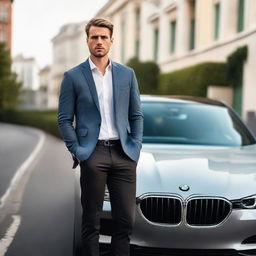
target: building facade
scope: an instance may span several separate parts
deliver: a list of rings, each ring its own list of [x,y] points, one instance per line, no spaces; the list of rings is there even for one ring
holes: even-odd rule
[[[39,76],[38,78],[39,72],[39,68],[36,62],[35,58],[26,58],[21,54],[13,58],[12,67],[13,72],[17,74],[17,82],[21,82],[23,91],[24,90],[34,90],[34,91],[39,89]]]
[[[255,84],[256,74],[254,70],[256,66],[256,0],[128,0],[109,0],[107,4],[98,12],[96,16],[105,17],[113,21],[115,26],[114,41],[111,54],[112,58],[121,63],[125,63],[131,58],[137,56],[141,61],[154,60],[158,63],[162,72],[169,72],[200,63],[208,61],[221,62],[225,62],[228,55],[235,51],[239,47],[248,46],[248,56],[244,68],[243,82],[240,95],[242,107],[242,116],[246,118],[247,113],[251,111],[256,111],[256,102],[254,98],[256,94],[256,86]]]
[[[50,91],[49,88],[50,83],[51,79],[51,67],[49,66],[45,66],[44,68],[40,70],[39,75],[39,100],[38,104],[41,110],[42,109],[47,109],[49,108],[48,104],[49,98],[50,100],[52,96]]]
[[[39,68],[34,58],[28,58],[22,57],[24,56],[20,54],[13,58],[12,65],[12,71],[17,74],[17,81],[21,83],[22,85],[21,92],[19,98],[19,103],[20,101],[19,107],[23,109],[38,109],[39,107],[40,96],[38,92],[39,86]]]
[[[11,50],[12,42],[12,6],[13,0],[0,0],[0,42],[4,42],[9,50]]]
[[[59,32],[52,40],[52,45],[53,59],[51,73],[51,81],[49,89],[51,93],[48,104],[49,108],[57,108],[58,103],[58,99],[60,84],[62,80],[64,72],[69,69],[83,62],[87,58],[89,53],[87,48],[85,31],[84,30],[86,22],[76,23],[69,24],[62,26]]]

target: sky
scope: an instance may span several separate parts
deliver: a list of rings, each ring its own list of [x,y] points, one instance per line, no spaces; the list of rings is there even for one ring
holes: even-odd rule
[[[24,57],[35,57],[36,61],[41,69],[46,65],[51,64],[52,56],[51,46],[52,48],[51,40],[58,32],[61,26],[68,23],[86,21],[93,17],[102,6],[107,3],[108,0],[14,0],[13,7],[13,44],[12,55],[13,57],[19,54],[23,54]]]

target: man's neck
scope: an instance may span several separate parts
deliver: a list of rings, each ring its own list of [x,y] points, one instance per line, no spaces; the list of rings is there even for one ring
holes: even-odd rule
[[[96,57],[92,55],[90,55],[90,58],[95,65],[103,75],[104,75],[106,67],[108,66],[109,62],[109,57],[107,55],[103,57],[99,58]]]

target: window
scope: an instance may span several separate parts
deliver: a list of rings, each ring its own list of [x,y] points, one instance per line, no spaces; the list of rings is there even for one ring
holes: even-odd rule
[[[207,145],[230,146],[236,146],[249,145],[253,143],[245,128],[231,110],[224,106],[220,105],[214,105],[191,102],[184,103],[168,102],[152,102],[142,101],[142,107],[144,118],[143,141],[145,143],[187,144],[194,145]]]
[[[189,49],[191,50],[195,48],[195,22],[196,24],[195,17],[195,0],[192,0],[188,3],[190,3],[190,20],[189,27],[190,31],[189,38]]]
[[[8,6],[7,4],[4,4],[0,5],[0,21],[5,22],[9,21],[8,20]]]
[[[154,32],[154,45],[153,52],[154,60],[157,61],[158,57],[158,52],[159,36],[159,29],[157,28],[155,28],[153,32]]]
[[[125,61],[125,40],[126,28],[126,24],[124,18],[121,23],[121,62],[124,63]]]
[[[173,53],[175,52],[176,40],[176,20],[175,20],[171,22],[170,23],[170,52]]]
[[[4,42],[5,41],[4,38],[3,30],[1,28],[0,31],[0,42]]]
[[[137,8],[136,11],[136,15],[135,20],[136,18],[135,33],[136,33],[135,36],[135,55],[138,59],[139,58],[140,48],[140,39],[139,41],[140,33],[140,8]]]
[[[237,19],[237,32],[240,32],[244,30],[244,0],[238,0],[238,7],[237,16],[238,14]]]
[[[218,3],[214,5],[214,38],[216,41],[219,37],[220,23],[220,3]]]
[[[0,42],[6,42],[7,40],[7,32],[4,26],[0,26]]]
[[[195,48],[195,19],[191,19],[190,24],[190,34],[189,49],[191,50]]]

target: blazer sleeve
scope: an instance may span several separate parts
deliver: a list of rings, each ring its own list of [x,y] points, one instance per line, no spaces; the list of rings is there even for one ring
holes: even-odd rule
[[[73,81],[69,74],[65,71],[64,76],[61,84],[59,100],[58,115],[58,126],[63,139],[69,151],[74,155],[76,154],[76,150],[79,144],[73,124],[75,114],[76,96],[74,85]]]
[[[131,128],[131,135],[135,140],[136,142],[141,144],[142,143],[143,129],[143,114],[141,108],[140,95],[139,91],[138,84],[134,71],[132,69],[132,77],[130,94],[129,109],[129,121]]]

